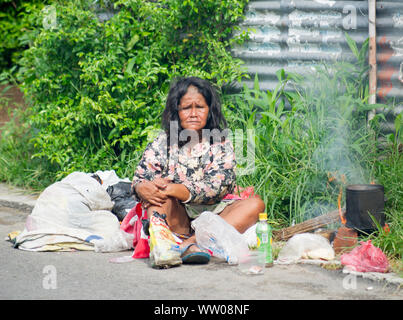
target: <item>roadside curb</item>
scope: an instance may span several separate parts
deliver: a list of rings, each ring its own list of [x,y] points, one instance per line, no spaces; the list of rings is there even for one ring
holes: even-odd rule
[[[349,274],[361,277],[365,279],[369,279],[373,281],[385,281],[388,283],[398,286],[399,288],[403,287],[403,280],[400,276],[393,272],[384,273],[374,272],[359,272],[351,270],[347,267],[342,265],[339,260],[326,261],[320,260],[300,259],[295,263],[300,264],[315,265],[320,267],[328,265],[335,265],[342,269],[342,274]]]
[[[32,209],[33,211],[34,206],[25,203],[19,202],[9,201],[1,199],[0,200],[0,206],[10,208],[16,209],[25,213],[31,213]]]
[[[31,194],[26,190],[10,186],[4,183],[0,183],[0,206],[16,209],[22,211],[26,213],[30,213],[33,209],[35,205],[36,201],[40,194]]]
[[[358,276],[369,279],[375,281],[385,281],[389,283],[397,285],[399,288],[403,286],[403,278],[399,277],[397,274],[389,272],[389,273],[368,272],[360,272],[349,270],[346,266],[343,270],[343,273]]]

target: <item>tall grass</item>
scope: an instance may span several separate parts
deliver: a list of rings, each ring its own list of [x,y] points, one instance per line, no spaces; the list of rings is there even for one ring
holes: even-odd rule
[[[395,119],[395,132],[387,135],[387,146],[380,150],[375,164],[377,181],[384,186],[386,202],[385,209],[386,221],[389,227],[385,229],[378,225],[378,232],[367,237],[372,240],[373,244],[377,246],[394,258],[400,259],[400,263],[397,267],[403,277],[403,185],[403,154],[402,150],[403,138],[403,124],[402,113]]]
[[[369,183],[374,177],[373,159],[375,150],[373,146],[374,133],[366,124],[366,115],[368,108],[366,98],[357,94],[357,89],[349,80],[358,70],[355,65],[339,62],[330,67],[325,65],[319,66],[314,73],[301,76],[287,74],[282,70],[278,72],[278,86],[272,91],[261,92],[257,76],[253,90],[244,86],[241,93],[224,98],[225,102],[231,112],[228,113],[230,126],[233,130],[241,128],[245,130],[250,127],[255,128],[256,138],[255,172],[251,175],[239,177],[239,185],[253,185],[265,201],[269,216],[273,219],[281,219],[285,224],[298,223],[310,218],[337,208],[337,198],[341,188],[348,183]]]
[[[10,111],[11,119],[1,128],[0,139],[0,181],[8,183],[12,185],[30,188],[36,191],[42,190],[48,185],[54,181],[53,173],[55,172],[54,166],[44,159],[32,158],[33,150],[34,146],[30,142],[33,133],[28,121],[28,111],[17,106],[12,113]]]
[[[352,39],[347,36],[348,42],[357,59],[355,63],[342,61],[318,66],[314,71],[303,75],[287,74],[282,70],[277,72],[278,84],[276,88],[270,91],[260,91],[257,75],[253,88],[244,87],[238,94],[225,95],[223,99],[227,118],[231,130],[253,128],[255,132],[255,170],[251,174],[238,177],[238,184],[242,186],[254,186],[257,193],[264,199],[267,212],[271,219],[278,223],[277,227],[290,225],[336,209],[338,205],[338,197],[341,192],[343,205],[345,203],[345,187],[350,184],[375,182],[384,185],[387,201],[385,207],[386,221],[389,227],[386,231],[380,226],[378,232],[367,236],[391,258],[402,258],[403,238],[403,155],[402,151],[403,137],[403,115],[398,115],[395,121],[395,132],[385,136],[378,125],[386,119],[382,113],[377,114],[373,120],[367,122],[367,112],[376,108],[393,108],[393,105],[369,105],[365,55],[367,41],[359,51]]]

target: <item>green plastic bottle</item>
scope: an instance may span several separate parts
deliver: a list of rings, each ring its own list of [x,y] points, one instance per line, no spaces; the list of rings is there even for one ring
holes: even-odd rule
[[[272,247],[272,231],[270,226],[267,221],[267,213],[259,213],[259,220],[256,227],[257,243],[257,248],[259,252],[259,259],[264,260],[264,264],[267,268],[273,266]]]

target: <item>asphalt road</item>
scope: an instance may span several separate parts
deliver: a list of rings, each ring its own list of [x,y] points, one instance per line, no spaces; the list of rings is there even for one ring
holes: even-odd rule
[[[266,269],[265,274],[253,276],[242,274],[237,267],[213,259],[208,265],[183,265],[174,268],[160,270],[151,268],[147,259],[140,259],[128,263],[118,264],[108,261],[112,258],[131,255],[131,251],[112,253],[98,253],[91,251],[61,252],[28,252],[13,248],[10,242],[3,240],[0,244],[1,270],[0,277],[0,300],[35,300],[39,299],[54,300],[149,300],[227,300],[284,300],[317,300],[332,299],[359,300],[384,299],[403,300],[403,291],[395,285],[381,281],[375,281],[343,273],[339,270],[329,270],[313,265],[277,265]],[[4,240],[9,232],[23,229],[26,217],[28,213],[18,209],[14,209],[2,206],[0,210],[0,233]]]

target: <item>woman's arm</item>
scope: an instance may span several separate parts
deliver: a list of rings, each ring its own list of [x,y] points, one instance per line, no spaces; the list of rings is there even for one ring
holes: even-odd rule
[[[144,207],[147,208],[152,204],[154,205],[161,206],[165,201],[167,197],[174,197],[183,202],[186,203],[190,198],[191,193],[189,191],[184,185],[171,183],[170,179],[164,178],[157,178],[150,182],[148,181],[138,184],[137,189],[137,194],[141,195],[142,199],[150,199],[148,200],[144,200]]]
[[[162,176],[166,168],[166,135],[162,133],[153,142],[148,144],[138,165],[132,181],[132,192],[135,198],[139,201],[147,201],[155,205],[159,205],[165,201],[166,197],[157,186],[152,182]]]
[[[187,202],[188,199],[189,201],[189,197],[191,194],[187,187],[186,186],[182,184],[177,184],[171,183],[166,186],[166,189],[162,191],[162,193],[168,196],[174,197],[183,202]]]
[[[143,202],[147,202],[154,205],[160,206],[164,203],[167,198],[167,196],[164,191],[164,190],[160,188],[152,181],[151,181],[146,180],[139,183],[134,187],[134,191]]]

